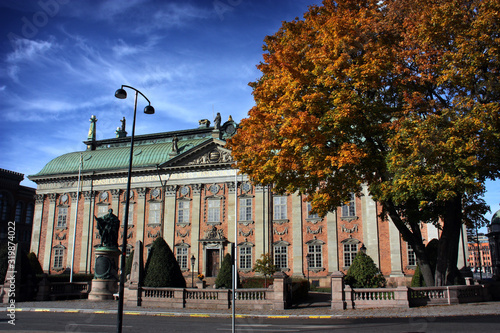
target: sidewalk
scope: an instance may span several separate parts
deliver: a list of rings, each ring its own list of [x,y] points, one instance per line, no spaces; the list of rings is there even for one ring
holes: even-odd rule
[[[330,309],[329,299],[320,293],[311,293],[310,301],[295,306],[290,309],[275,311],[247,310],[238,309],[238,305],[236,301],[236,317],[256,317],[279,318],[293,317],[316,318],[364,318],[375,317],[379,318],[390,317],[434,317],[457,316],[500,315],[500,302],[487,302],[452,305],[432,306],[413,308],[389,308],[334,310]],[[16,303],[16,311],[91,313],[117,313],[118,301],[89,301],[85,299],[83,300],[51,301],[45,302],[22,302]],[[166,307],[130,307],[124,306],[124,315],[186,316],[207,317],[231,317],[232,309],[222,310],[170,309]],[[6,310],[6,304],[1,304],[2,310]]]

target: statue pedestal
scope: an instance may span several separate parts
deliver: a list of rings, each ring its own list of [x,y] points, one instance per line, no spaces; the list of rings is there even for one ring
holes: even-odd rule
[[[95,271],[91,289],[88,298],[90,300],[107,300],[114,299],[113,293],[114,294],[118,292],[118,283],[119,279],[118,268],[118,259],[121,252],[116,248],[100,247],[95,250],[96,255],[94,271]]]

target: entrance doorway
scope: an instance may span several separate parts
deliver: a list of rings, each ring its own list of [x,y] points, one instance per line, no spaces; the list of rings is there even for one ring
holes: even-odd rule
[[[219,274],[220,260],[219,249],[207,249],[206,252],[207,263],[206,264],[206,276],[209,277],[215,277]]]

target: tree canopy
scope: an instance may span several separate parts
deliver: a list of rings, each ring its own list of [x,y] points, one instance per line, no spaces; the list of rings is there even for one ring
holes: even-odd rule
[[[256,183],[273,184],[275,192],[297,192],[307,195],[315,211],[324,215],[346,201],[352,192],[359,193],[362,184],[366,184],[372,196],[383,206],[384,216],[389,217],[414,250],[427,285],[450,283],[456,268],[459,235],[465,212],[471,217],[486,208],[480,197],[484,192],[484,180],[498,178],[500,151],[500,28],[500,3],[495,0],[355,0],[333,1],[324,0],[322,6],[311,6],[303,19],[284,23],[277,33],[265,38],[263,61],[257,67],[263,74],[256,82],[250,83],[256,104],[241,122],[239,132],[228,142],[241,172],[249,175]],[[436,273],[432,276],[419,227],[420,222],[434,223],[442,228]]]

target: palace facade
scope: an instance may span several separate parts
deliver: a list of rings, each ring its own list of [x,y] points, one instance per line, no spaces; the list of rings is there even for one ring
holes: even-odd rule
[[[274,195],[269,187],[253,186],[246,176],[237,175],[230,151],[225,148],[225,140],[236,132],[237,125],[230,117],[226,123],[212,127],[207,119],[200,120],[198,128],[169,132],[135,136],[128,228],[120,230],[119,245],[127,237],[127,252],[132,251],[137,241],[141,241],[147,249],[157,237],[163,237],[174,253],[188,280],[195,271],[211,278],[217,275],[224,255],[236,244],[239,275],[243,277],[253,275],[252,268],[263,253],[270,253],[279,269],[294,277],[310,277],[314,284],[328,285],[328,276],[334,271],[346,272],[357,252],[365,249],[390,282],[402,284],[413,274],[416,264],[415,254],[392,223],[379,218],[380,207],[370,196],[365,186],[360,196],[352,195],[350,202],[321,218],[310,212],[310,206],[301,195]],[[74,272],[93,273],[94,250],[100,243],[94,216],[104,216],[111,208],[123,223],[131,138],[126,136],[124,125],[117,130],[115,139],[95,140],[96,119],[93,115],[85,150],[66,154],[53,159],[38,173],[28,177],[38,185],[30,250],[37,255],[45,272],[52,273],[68,270],[73,262]],[[439,230],[429,224],[422,224],[423,237],[428,241],[439,236]],[[459,254],[459,268],[463,267],[468,256],[466,243],[462,238]],[[144,261],[148,254],[144,250]]]

